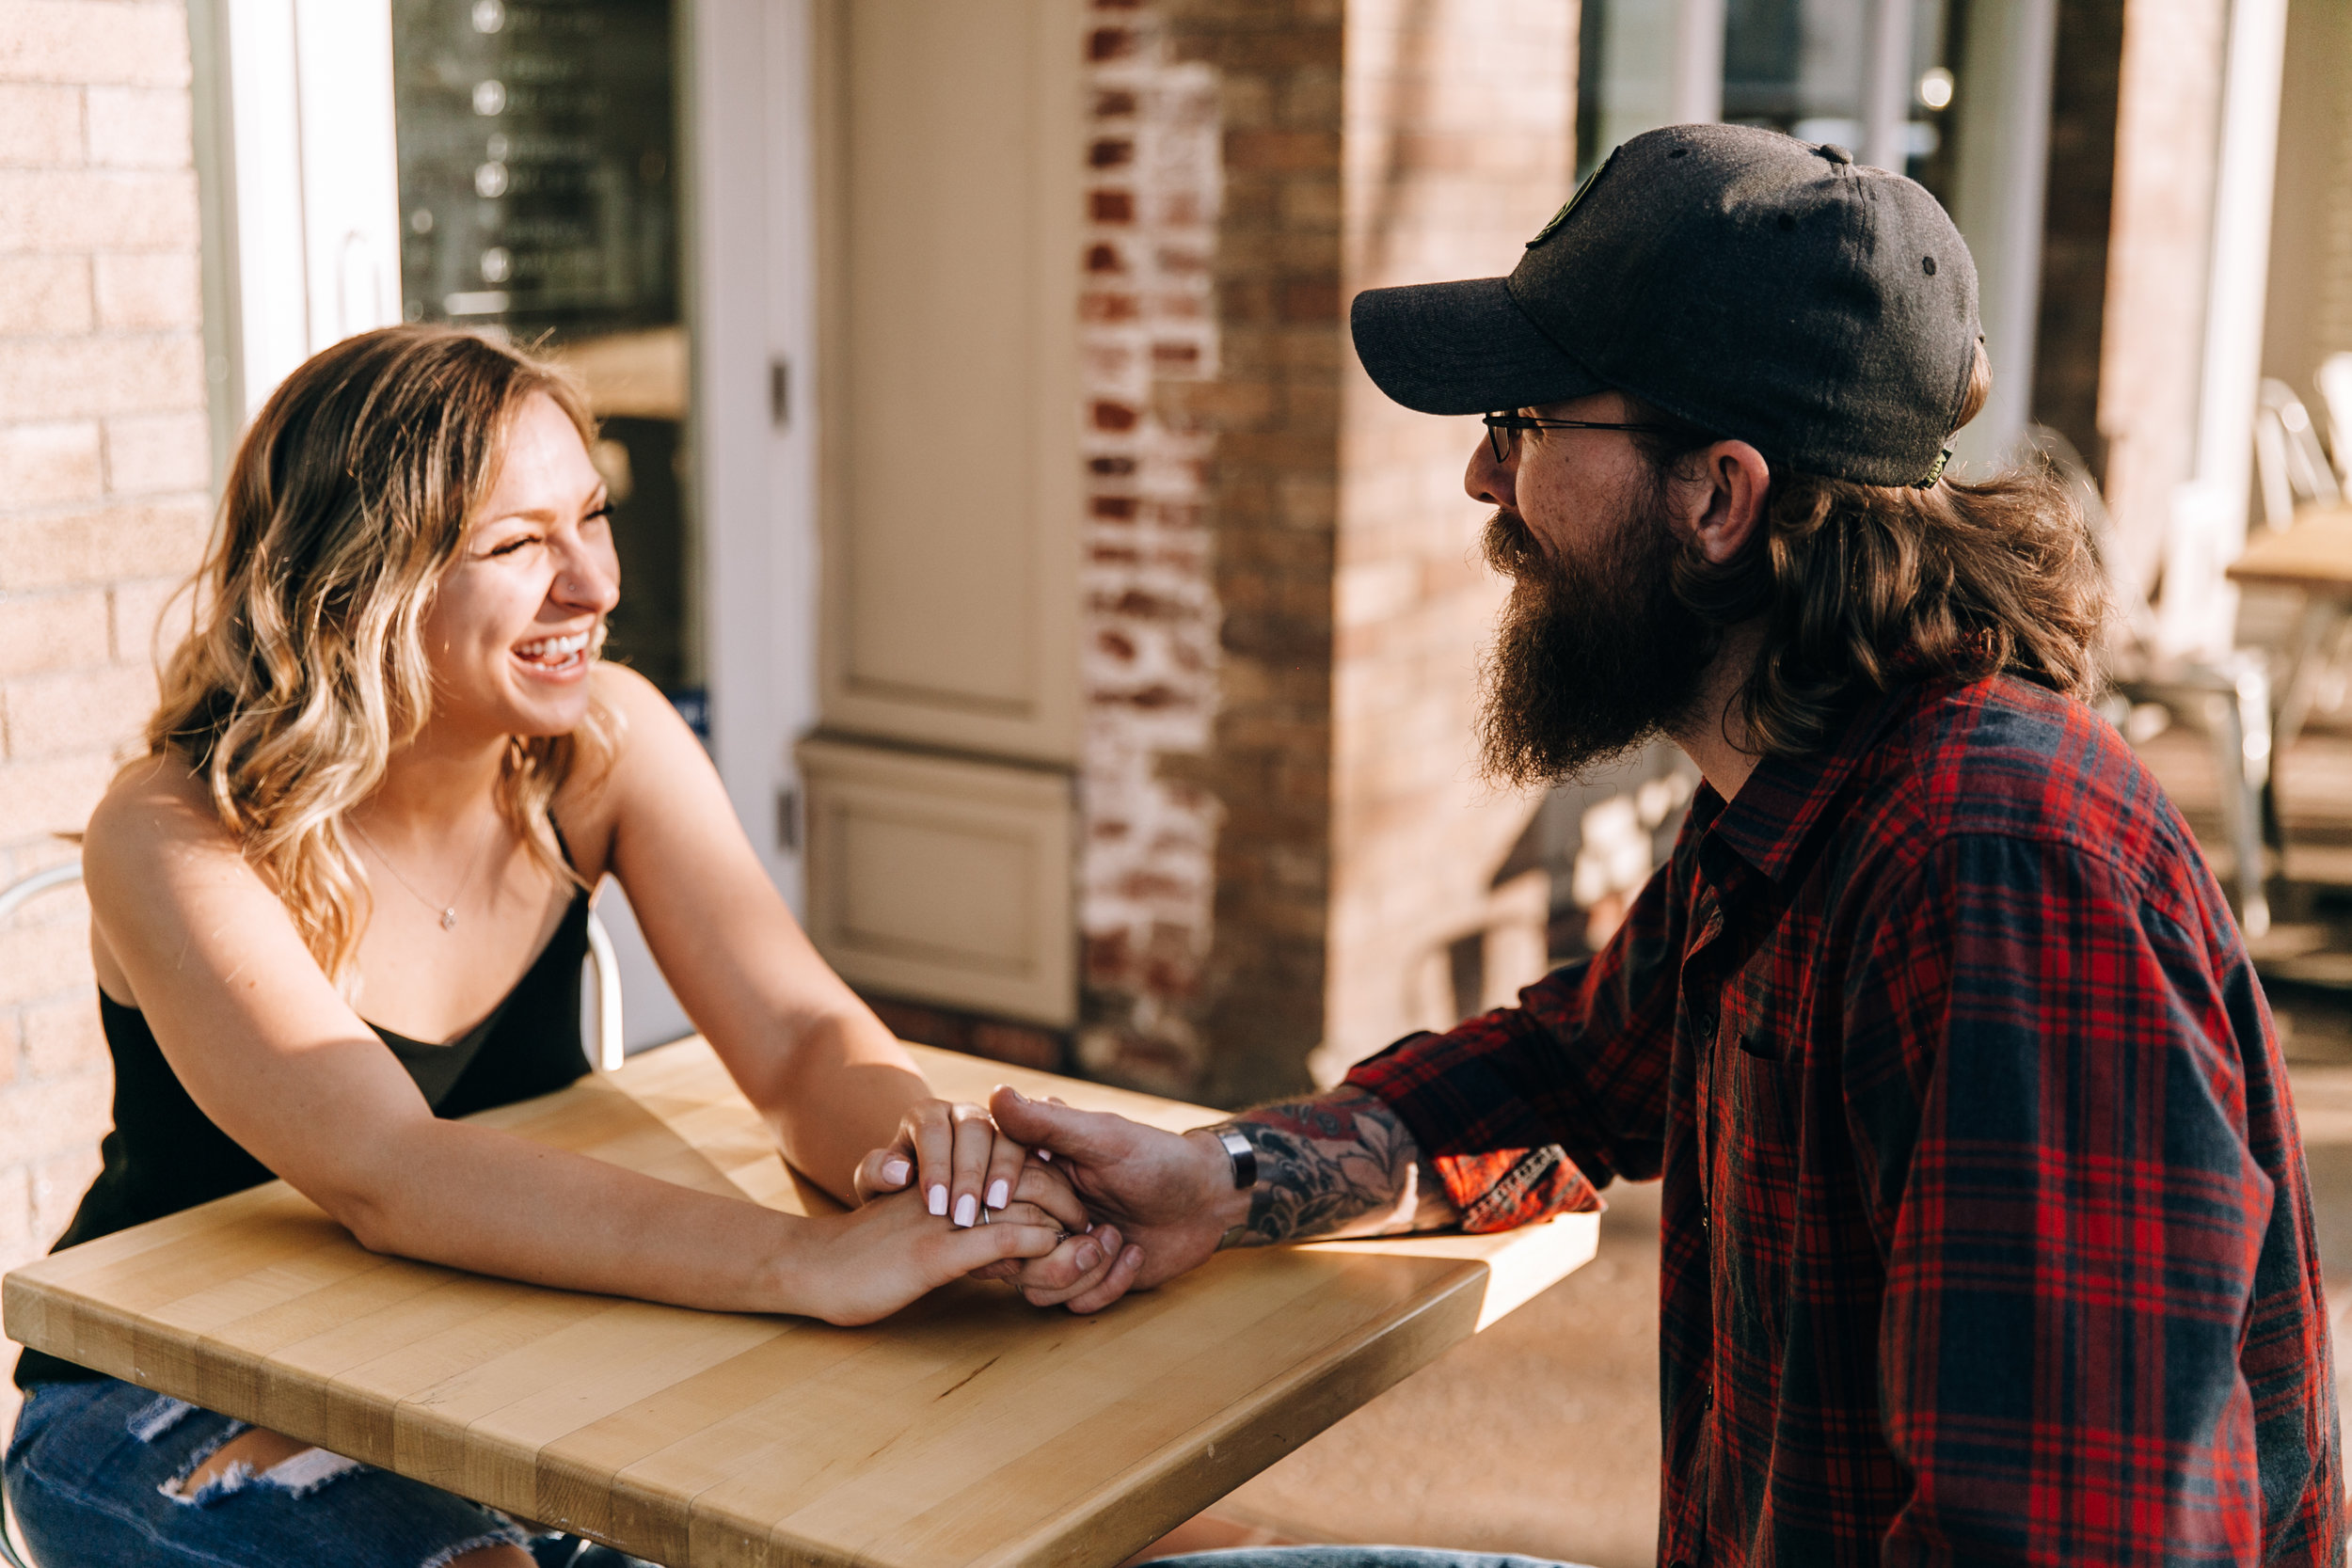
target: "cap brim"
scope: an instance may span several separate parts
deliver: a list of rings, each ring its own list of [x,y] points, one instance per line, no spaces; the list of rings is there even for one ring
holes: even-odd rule
[[[1367,290],[1352,302],[1351,326],[1358,356],[1376,386],[1392,400],[1418,412],[1440,415],[1482,413],[1566,401],[1606,389],[1608,386],[1544,335],[1512,299],[1502,277]]]

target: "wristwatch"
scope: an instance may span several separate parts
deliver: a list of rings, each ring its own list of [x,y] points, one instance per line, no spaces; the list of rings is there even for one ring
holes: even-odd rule
[[[1257,1159],[1254,1147],[1247,1136],[1233,1127],[1215,1130],[1215,1136],[1227,1152],[1232,1167],[1233,1186],[1237,1191],[1254,1188],[1258,1179]]]

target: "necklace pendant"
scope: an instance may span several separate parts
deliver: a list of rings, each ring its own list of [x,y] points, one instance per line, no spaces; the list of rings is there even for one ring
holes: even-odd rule
[[[457,915],[454,906],[444,910],[441,913],[439,923],[444,930],[453,930],[457,923]]]

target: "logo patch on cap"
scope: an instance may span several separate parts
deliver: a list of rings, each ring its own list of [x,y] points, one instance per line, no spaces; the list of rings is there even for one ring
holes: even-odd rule
[[[1618,150],[1613,149],[1609,155],[1582,181],[1569,198],[1550,218],[1537,234],[1527,243],[1525,248],[1532,249],[1541,245],[1556,232],[1615,160]]]

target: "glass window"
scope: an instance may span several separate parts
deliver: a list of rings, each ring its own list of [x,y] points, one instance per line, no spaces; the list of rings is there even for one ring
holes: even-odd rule
[[[403,237],[403,302],[407,320],[453,322],[505,332],[565,359],[581,375],[601,425],[594,454],[612,493],[624,590],[606,651],[657,683],[701,730],[707,729],[693,502],[688,464],[690,356],[682,310],[676,23],[671,0],[393,0],[394,87]]]
[[[1945,118],[1955,89],[1947,60],[1962,0],[1724,0],[1720,116],[1726,122],[1768,126],[1813,142],[1835,142],[1867,157],[1878,23],[1905,29],[1909,44],[1894,66],[1903,80],[1881,84],[1877,102],[1903,104],[1899,141],[1904,171],[1943,197],[1948,166]],[[1693,8],[1689,0],[1584,0],[1581,25],[1577,144],[1580,179],[1629,136],[1671,121],[1677,50],[1694,45],[1679,38],[1678,24]]]

